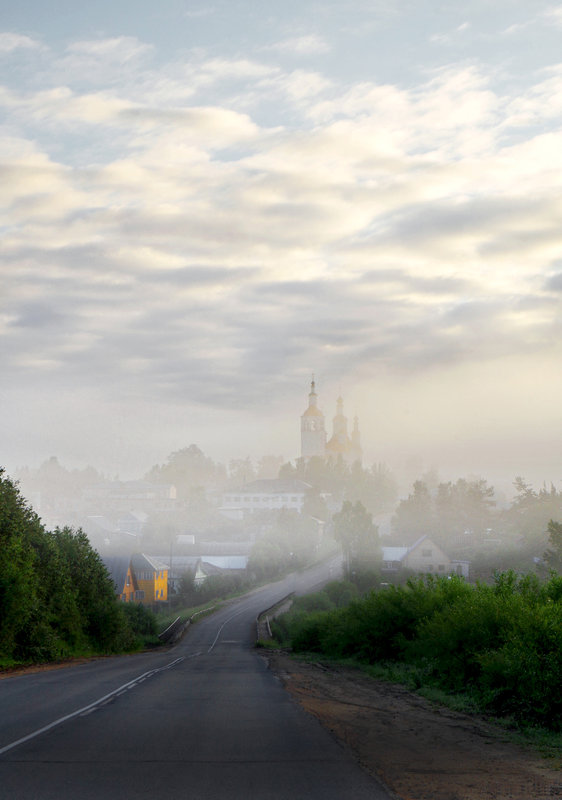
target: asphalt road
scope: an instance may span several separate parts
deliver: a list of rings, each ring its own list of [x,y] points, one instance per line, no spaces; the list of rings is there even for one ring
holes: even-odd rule
[[[192,626],[179,644],[167,652],[97,660],[83,665],[0,680],[0,798],[14,800],[70,800],[187,798],[194,800],[268,799],[388,800],[385,791],[359,768],[323,728],[292,701],[254,647],[256,615],[293,590],[302,591],[327,577],[324,567],[256,591]]]

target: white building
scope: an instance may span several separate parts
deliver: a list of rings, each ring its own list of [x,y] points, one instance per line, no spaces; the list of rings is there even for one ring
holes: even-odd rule
[[[248,483],[241,487],[223,494],[220,511],[225,517],[234,518],[238,515],[243,516],[261,511],[268,511],[284,509],[294,510],[300,513],[307,493],[312,488],[310,484],[297,479],[260,479]]]

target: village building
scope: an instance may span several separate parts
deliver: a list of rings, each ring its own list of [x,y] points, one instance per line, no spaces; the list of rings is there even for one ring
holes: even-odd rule
[[[382,546],[382,573],[389,575],[405,571],[420,574],[434,574],[438,576],[445,576],[453,574],[469,578],[469,562],[450,559],[448,555],[425,534],[410,546]]]
[[[135,553],[130,558],[125,556],[114,556],[103,559],[114,585],[116,596],[124,602],[131,602],[151,604],[168,601],[168,566],[142,553]]]
[[[294,510],[300,513],[307,493],[312,488],[310,484],[298,479],[259,479],[250,482],[236,489],[223,493],[220,511],[223,515],[233,519],[240,518],[262,511],[274,511],[284,509]]]

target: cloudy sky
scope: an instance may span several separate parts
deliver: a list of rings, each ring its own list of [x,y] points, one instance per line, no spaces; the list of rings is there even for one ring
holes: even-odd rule
[[[340,391],[349,417],[359,414],[367,463],[385,461],[396,470],[413,458],[453,478],[473,472],[493,480],[521,475],[562,485],[562,5],[542,0],[449,0],[252,1],[248,0],[97,0],[93,2],[24,0],[3,4],[0,16],[0,387],[2,463],[10,470],[57,455],[65,466],[93,465],[107,473],[135,477],[192,441],[217,460],[271,453],[290,459],[299,455],[299,417],[306,406],[310,375],[315,373],[321,406],[330,420]]]

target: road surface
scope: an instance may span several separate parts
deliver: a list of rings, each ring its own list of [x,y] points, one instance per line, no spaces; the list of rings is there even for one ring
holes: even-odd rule
[[[72,667],[7,678],[0,682],[0,798],[8,800],[71,800],[188,798],[192,800],[268,799],[389,800],[384,790],[359,768],[323,728],[291,700],[254,648],[256,615],[293,590],[300,591],[325,578],[325,568],[320,568],[253,592],[192,626],[181,642],[168,652],[103,659]]]

